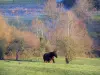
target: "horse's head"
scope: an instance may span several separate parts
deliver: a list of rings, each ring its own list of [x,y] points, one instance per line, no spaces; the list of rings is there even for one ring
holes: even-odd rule
[[[57,51],[53,51],[53,55],[57,58]]]

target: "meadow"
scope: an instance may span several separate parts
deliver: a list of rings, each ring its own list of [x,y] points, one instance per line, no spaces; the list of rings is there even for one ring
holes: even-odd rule
[[[64,58],[61,57],[56,59],[56,63],[55,64],[51,63],[43,63],[42,59],[40,58],[36,58],[36,59],[34,58],[33,60],[21,61],[12,61],[6,60],[0,61],[0,75],[100,75],[100,59],[98,58],[78,58],[74,60],[68,64],[65,63]]]
[[[100,40],[99,41],[99,37],[98,33],[100,33],[100,29],[99,31],[100,25],[99,26],[100,15],[95,16],[91,15],[90,15],[91,13],[92,12],[86,10],[90,10],[91,4],[87,3],[89,2],[79,0],[83,2],[76,3],[78,4],[74,6],[76,7],[67,11],[64,15],[62,11],[59,12],[57,7],[57,11],[56,12],[56,1],[53,5],[52,3],[54,2],[49,3],[45,3],[47,4],[46,7],[41,8],[41,5],[39,8],[33,6],[39,2],[39,0],[4,0],[0,0],[0,9],[1,7],[2,11],[0,11],[5,17],[6,21],[7,19],[7,24],[6,22],[1,16],[0,19],[0,26],[1,24],[0,31],[0,38],[1,40],[0,45],[1,43],[0,47],[2,51],[2,57],[5,50],[2,49],[9,43],[9,40],[14,43],[9,44],[8,49],[11,45],[12,46],[11,50],[15,50],[16,53],[20,49],[16,49],[16,47],[22,49],[24,45],[26,46],[24,50],[26,50],[26,54],[28,55],[29,51],[33,52],[34,44],[36,47],[36,43],[38,45],[39,40],[38,39],[42,39],[41,38],[40,36],[44,36],[43,41],[44,46],[39,48],[40,50],[48,48],[45,46],[46,44],[48,47],[52,45],[51,44],[49,45],[48,42],[49,41],[57,43],[53,40],[60,40],[55,38],[62,38],[62,36],[65,38],[67,38],[65,33],[67,33],[70,31],[71,37],[72,35],[71,41],[61,40],[61,48],[58,50],[64,51],[65,53],[65,48],[67,52],[67,48],[66,48],[67,46],[69,51],[69,45],[71,46],[70,49],[73,50],[75,49],[77,51],[75,51],[76,53],[79,49],[79,52],[86,52],[91,50],[91,45],[93,46],[92,42],[94,42],[89,38],[90,34],[89,36],[87,33],[94,32],[97,34],[91,34],[91,36],[95,40],[96,38],[97,44],[98,47],[100,44],[98,44]],[[11,60],[0,60],[0,75],[100,75],[100,58],[78,58],[74,59],[68,64],[65,63],[65,58],[63,57],[57,57],[59,58],[55,59],[56,63],[44,63],[42,59],[42,58],[35,57],[31,59],[19,59],[19,61]],[[36,19],[33,19],[33,13],[28,13],[24,10],[28,10],[29,8],[34,10],[29,11],[32,12],[38,11],[39,13],[36,12],[36,14],[38,14]],[[43,11],[45,10],[47,15],[42,17],[40,15],[41,12],[37,10],[43,10],[41,9],[45,8]],[[50,38],[52,38],[53,39],[45,41],[46,39],[50,39],[45,37],[43,33],[48,34],[48,30],[49,32],[50,30]],[[89,12],[90,12],[89,17],[90,16],[94,16],[93,17],[93,23],[92,20],[90,20],[87,25],[84,23],[86,22],[87,24],[88,19],[87,16]],[[36,35],[40,37],[35,39],[38,41],[36,41],[34,43],[35,38],[33,32],[36,33]],[[22,10],[19,10],[15,13],[17,11],[8,10],[11,9],[16,10],[14,9],[18,8]],[[25,20],[23,19],[21,20],[23,21],[19,22],[21,19],[18,17],[21,16],[26,19]],[[55,13],[57,12],[57,19],[56,18],[56,14],[53,18],[53,15],[49,15]],[[14,19],[13,20],[12,16],[17,16],[15,15],[19,16]],[[74,12],[78,10],[79,16],[77,16],[76,12]],[[27,46],[28,47],[33,48],[31,49],[28,50],[27,51]],[[18,47],[14,45],[21,44],[19,47]],[[41,19],[42,20],[38,20],[38,17],[41,17]],[[8,40],[6,44],[4,39]],[[16,38],[19,42],[16,44]],[[42,44],[41,40],[40,41],[40,47]],[[55,28],[51,27],[53,26],[56,25],[56,27]],[[21,38],[20,39],[20,34],[23,37]],[[73,39],[75,42],[75,44],[73,44]],[[22,42],[25,42],[25,44],[23,44],[22,46]],[[35,29],[36,29],[35,32],[33,31],[31,31]],[[56,36],[53,35],[56,33],[57,34]],[[40,2],[41,4],[45,2]],[[3,35],[5,37],[2,39]],[[70,28],[69,24],[70,25],[72,26]],[[22,40],[22,38],[25,40],[25,41]],[[7,17],[9,18],[6,19],[6,16]],[[60,34],[61,32],[62,34],[61,36]],[[68,38],[69,39],[70,39],[69,35]],[[71,30],[68,29],[72,28]],[[66,11],[66,10],[67,9],[63,10]],[[75,10],[75,11],[72,10],[76,9]],[[65,21],[64,22],[64,23],[61,22]],[[60,25],[61,23],[62,25],[62,26]],[[23,34],[24,32],[25,34],[25,35]],[[52,37],[51,36],[54,36],[55,37]],[[26,13],[28,14],[23,14]],[[43,23],[40,22],[42,21]],[[23,26],[25,25],[26,27]],[[86,29],[85,26],[87,27]],[[39,33],[38,35],[37,32]],[[29,39],[31,40],[26,40]],[[22,41],[21,43],[20,40]],[[54,0],[50,0],[52,1]],[[95,28],[94,26],[95,24]],[[18,27],[19,25],[19,29]],[[44,30],[45,28],[45,32]],[[53,30],[53,34],[52,32]],[[84,37],[83,35],[84,33]],[[64,41],[64,45],[63,43]]]

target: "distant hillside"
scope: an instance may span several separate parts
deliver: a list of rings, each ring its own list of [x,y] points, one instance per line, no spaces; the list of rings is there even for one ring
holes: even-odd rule
[[[0,0],[0,3],[31,3],[40,4],[44,2],[46,0]]]
[[[100,0],[94,0],[94,4],[93,2],[95,9],[96,7],[99,11],[100,9]]]

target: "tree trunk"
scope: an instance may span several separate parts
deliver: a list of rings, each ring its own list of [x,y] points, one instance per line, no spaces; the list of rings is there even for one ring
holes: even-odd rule
[[[20,51],[16,50],[16,61],[18,61],[19,57],[19,52]]]
[[[4,50],[0,49],[0,60],[4,60],[4,56],[3,51]]]
[[[69,62],[68,58],[65,57],[65,60],[68,65],[69,63]]]

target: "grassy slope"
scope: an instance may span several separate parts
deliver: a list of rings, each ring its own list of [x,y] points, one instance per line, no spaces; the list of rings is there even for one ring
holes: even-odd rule
[[[48,64],[41,62],[26,62],[28,61],[20,62],[21,63],[14,61],[9,61],[11,62],[4,61],[0,61],[0,75],[100,75],[100,59],[79,59],[79,58],[75,60],[74,60],[68,65],[64,64],[64,59],[62,58],[60,58],[55,61],[58,63],[54,64],[50,63]]]
[[[100,21],[100,15],[96,15],[92,17],[94,20]]]

